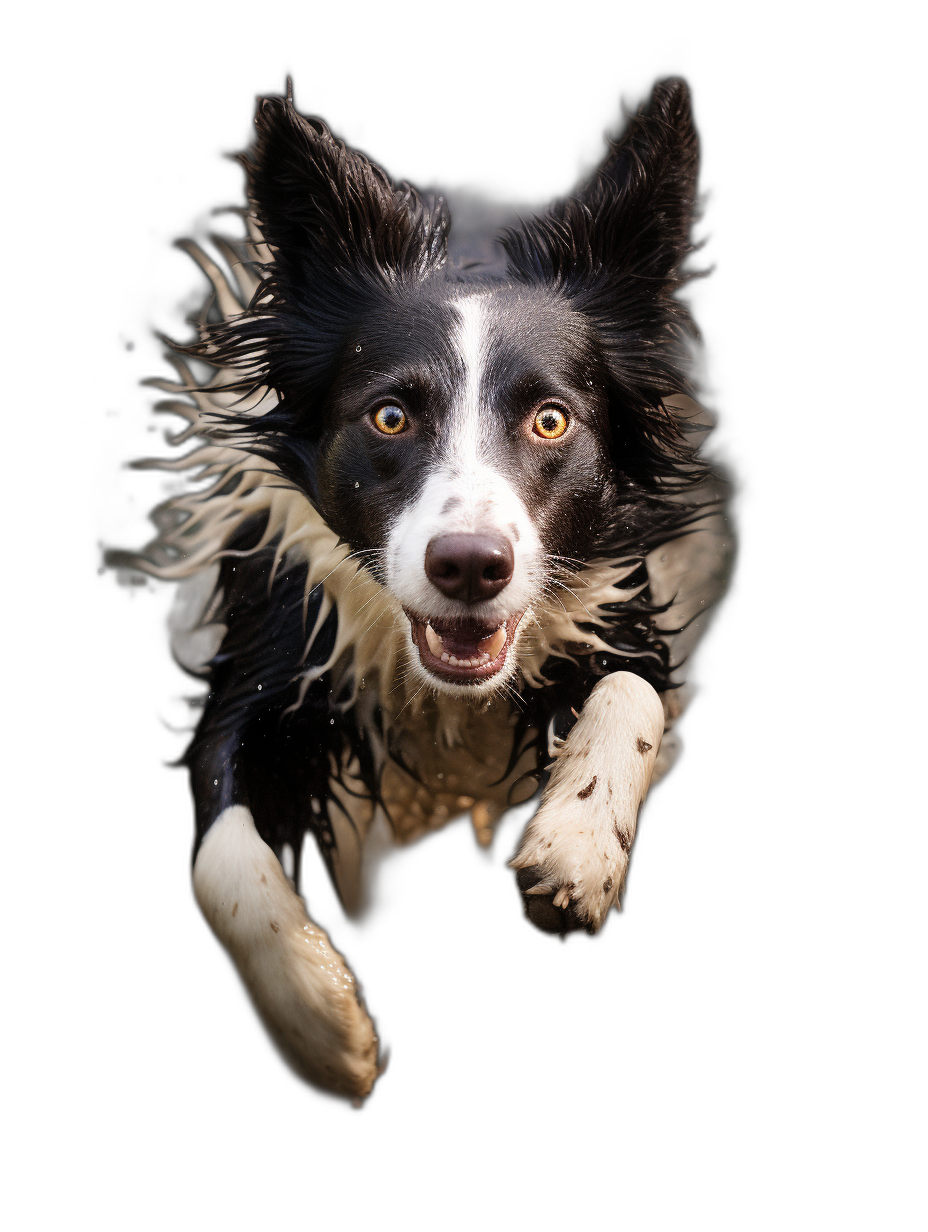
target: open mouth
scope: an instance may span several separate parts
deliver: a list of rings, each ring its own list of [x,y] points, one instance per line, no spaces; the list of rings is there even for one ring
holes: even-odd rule
[[[516,614],[498,626],[479,621],[423,620],[407,611],[413,637],[423,666],[435,675],[449,682],[464,684],[481,682],[497,674],[503,667],[523,613]]]

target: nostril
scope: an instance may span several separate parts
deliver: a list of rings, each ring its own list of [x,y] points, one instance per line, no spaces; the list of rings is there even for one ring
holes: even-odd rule
[[[512,572],[510,564],[506,560],[501,552],[497,552],[493,560],[490,561],[483,570],[483,578],[490,581],[502,580],[504,578],[508,579]]]
[[[451,534],[437,537],[428,544],[425,559],[425,572],[431,582],[447,596],[470,604],[490,599],[500,592],[511,580],[514,567],[514,556],[511,542],[502,535],[478,534]]]

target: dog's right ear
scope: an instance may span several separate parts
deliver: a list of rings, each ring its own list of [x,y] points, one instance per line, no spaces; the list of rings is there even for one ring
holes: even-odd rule
[[[279,274],[301,278],[322,276],[326,282],[337,265],[340,280],[355,275],[385,279],[420,277],[444,262],[449,219],[441,203],[426,202],[408,185],[395,186],[383,170],[333,136],[321,120],[300,115],[289,96],[259,99],[255,120],[258,135],[252,148],[240,157],[248,175],[250,200],[265,241],[275,250],[274,263]]]
[[[423,279],[445,262],[449,218],[442,201],[424,198],[408,185],[394,185],[383,170],[333,136],[322,121],[298,114],[289,95],[259,100],[256,116],[257,138],[251,149],[239,157],[247,172],[251,211],[271,258],[258,267],[263,276],[246,311],[218,323],[203,325],[199,342],[181,351],[206,360],[223,373],[224,389],[245,393],[265,389],[276,395],[276,404],[260,415],[229,410],[222,428],[271,461],[314,500],[315,448],[323,427],[322,407],[355,324],[371,306],[389,299],[403,285]]]

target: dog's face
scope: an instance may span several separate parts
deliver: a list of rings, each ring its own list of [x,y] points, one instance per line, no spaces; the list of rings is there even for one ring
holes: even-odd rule
[[[485,692],[500,685],[516,668],[516,644],[545,592],[588,551],[591,528],[603,524],[614,488],[603,363],[586,320],[554,296],[540,291],[448,284],[437,280],[364,316],[352,331],[326,406],[317,462],[317,501],[327,521],[366,561],[407,612],[412,659],[425,680],[439,688]]]
[[[278,391],[279,405],[260,420],[258,445],[309,495],[325,518],[405,610],[413,662],[422,679],[440,690],[479,696],[501,687],[517,668],[518,646],[536,609],[577,565],[591,558],[617,514],[674,472],[679,427],[662,405],[665,394],[685,390],[678,341],[685,314],[672,296],[687,240],[694,187],[695,143],[684,85],[667,82],[585,190],[505,239],[509,265],[504,277],[466,279],[446,266],[445,243],[450,222],[440,201],[426,202],[334,139],[320,122],[299,117],[289,100],[265,100],[258,113],[259,140],[246,161],[255,213],[275,257],[248,313],[209,334],[230,366],[260,367],[260,381]]]

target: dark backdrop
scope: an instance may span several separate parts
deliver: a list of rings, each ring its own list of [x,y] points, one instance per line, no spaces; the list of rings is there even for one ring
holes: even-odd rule
[[[79,143],[74,187],[96,204],[73,234],[88,262],[81,291],[87,314],[81,404],[91,426],[90,487],[78,502],[86,530],[79,561],[90,620],[90,680],[79,735],[86,743],[80,800],[94,801],[81,841],[91,869],[74,892],[93,939],[84,960],[101,1080],[126,1119],[209,1106],[215,1123],[253,1104],[276,1126],[311,1121],[338,1142],[382,1139],[405,1118],[439,1136],[474,1123],[498,1146],[512,1130],[546,1148],[584,1142],[606,1116],[625,1134],[656,1114],[664,1133],[684,1124],[753,1122],[784,1074],[784,1047],[804,1011],[805,989],[792,967],[805,908],[796,892],[795,778],[788,765],[794,732],[784,697],[783,612],[770,585],[789,567],[780,508],[795,500],[777,443],[791,388],[788,341],[801,266],[783,144],[806,97],[799,59],[758,85],[758,42],[733,58],[707,35],[583,59],[523,58],[516,43],[495,55],[404,59],[399,44],[360,62],[329,42],[255,59],[221,53],[210,63],[184,42],[149,60],[143,39],[74,93],[79,102],[102,94],[107,103]],[[198,918],[189,889],[190,809],[184,778],[162,767],[178,747],[164,723],[179,685],[164,651],[163,623],[168,597],[158,586],[122,589],[104,568],[102,552],[145,543],[161,480],[125,465],[160,448],[143,379],[169,375],[156,333],[184,339],[187,318],[201,303],[207,284],[174,240],[207,240],[223,207],[244,205],[240,169],[229,157],[248,141],[256,96],[285,92],[289,73],[298,111],[325,120],[335,135],[415,186],[478,184],[503,199],[546,201],[604,157],[603,129],[621,130],[621,102],[634,111],[659,78],[681,75],[690,87],[702,149],[702,185],[710,191],[701,261],[715,271],[690,292],[714,360],[717,395],[737,482],[741,564],[700,659],[703,693],[685,721],[685,758],[649,803],[634,855],[624,911],[597,940],[547,941],[524,924],[504,861],[511,832],[488,867],[460,827],[418,848],[393,867],[382,912],[365,934],[344,927],[317,871],[310,874],[311,908],[355,967],[393,1056],[369,1107],[358,1115],[313,1098],[288,1077],[266,1044],[225,959]]]

